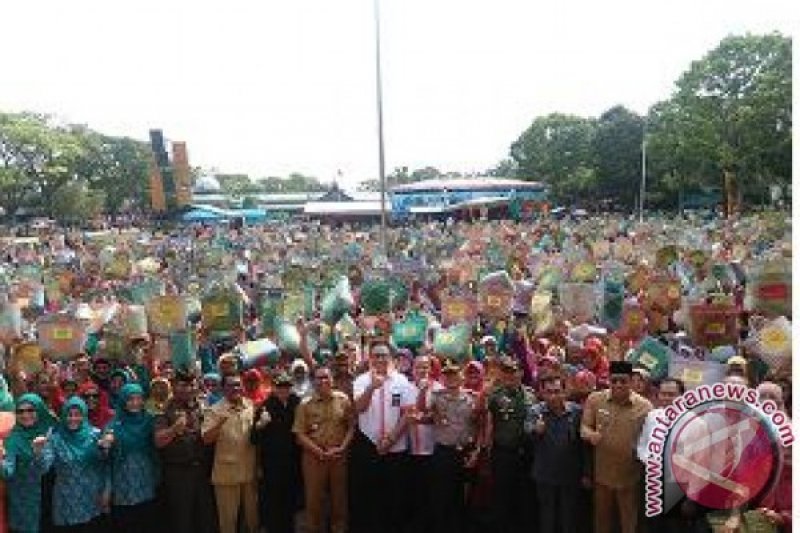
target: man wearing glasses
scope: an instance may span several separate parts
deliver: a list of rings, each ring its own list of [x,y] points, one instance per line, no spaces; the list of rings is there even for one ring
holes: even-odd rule
[[[343,392],[333,389],[333,378],[328,367],[318,367],[314,373],[314,391],[311,397],[303,401],[297,409],[292,430],[303,450],[302,463],[308,524],[311,533],[321,533],[323,529],[323,503],[328,492],[331,504],[331,533],[344,533],[347,529],[347,451],[353,436],[354,424],[351,401]]]
[[[256,454],[255,447],[251,442],[250,435],[254,422],[254,407],[251,401],[244,396],[241,378],[236,374],[224,376],[222,381],[224,398],[206,411],[206,416],[202,424],[202,440],[207,445],[216,443],[212,475],[212,483],[215,489],[220,533],[235,533],[239,508],[243,506],[245,523],[249,533],[255,533],[258,529],[258,516],[255,465]]]
[[[356,505],[351,530],[357,533],[389,532],[402,530],[404,521],[408,516],[405,503],[408,496],[406,483],[407,431],[408,420],[406,414],[416,404],[413,389],[407,378],[398,372],[393,366],[391,349],[385,341],[377,341],[370,348],[370,370],[357,377],[353,384],[354,404],[358,417],[358,427],[353,446],[354,476],[351,495]]]
[[[621,533],[636,533],[638,517],[638,497],[637,484],[642,476],[641,466],[635,455],[636,446],[645,418],[652,407],[651,402],[631,390],[632,363],[623,361],[613,361],[610,366],[610,389],[592,393],[586,401],[581,427],[581,437],[594,447],[595,533],[610,533],[613,520],[614,507],[619,508]]]

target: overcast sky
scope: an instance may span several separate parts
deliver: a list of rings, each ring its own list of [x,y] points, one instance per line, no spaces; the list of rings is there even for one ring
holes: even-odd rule
[[[190,163],[227,172],[246,172],[255,177],[305,172],[328,182],[341,168],[347,187],[377,175],[377,161],[373,0],[228,0],[214,3],[183,0],[90,1],[86,0],[4,0],[0,8],[3,24],[0,33],[0,111],[46,111],[110,134],[127,135],[145,140],[149,128],[162,127],[168,139],[188,141]],[[381,0],[387,173],[395,166],[435,166],[443,170],[480,172],[507,156],[509,146],[535,117],[556,111],[594,117],[617,103],[644,114],[651,104],[668,97],[678,76],[728,34],[779,32],[794,36],[798,13],[794,0],[607,0],[603,2],[580,0]]]

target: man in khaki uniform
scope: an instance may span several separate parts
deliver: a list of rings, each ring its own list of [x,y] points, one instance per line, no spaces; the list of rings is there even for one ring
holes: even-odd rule
[[[595,466],[594,471],[595,501],[595,533],[610,533],[613,521],[614,506],[619,508],[621,533],[635,533],[637,529],[638,509],[639,504],[637,485],[642,475],[641,467],[635,455],[636,445],[645,419],[652,406],[649,401],[631,390],[632,365],[628,362],[615,361],[611,363],[611,389],[592,393],[586,401],[581,428],[581,436],[594,447]]]
[[[330,370],[325,367],[320,367],[315,370],[315,389],[313,395],[302,402],[297,409],[293,429],[303,450],[302,465],[304,480],[309,533],[321,533],[323,529],[323,512],[322,508],[326,490],[330,491],[331,511],[331,533],[344,533],[347,528],[347,450],[353,437],[354,425],[354,416],[351,402],[345,393],[333,389],[333,380]]]
[[[216,496],[220,533],[235,533],[240,505],[243,507],[248,533],[256,533],[258,529],[258,514],[255,472],[256,447],[251,443],[250,436],[254,421],[254,407],[251,401],[243,396],[243,387],[239,375],[228,375],[223,378],[224,398],[207,411],[202,426],[202,440],[207,445],[215,443],[215,449],[212,479]]]

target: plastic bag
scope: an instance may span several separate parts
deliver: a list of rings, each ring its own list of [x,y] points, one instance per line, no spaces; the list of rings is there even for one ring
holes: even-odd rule
[[[202,309],[202,317],[203,325],[212,333],[225,335],[230,334],[236,329],[242,327],[243,313],[243,306],[242,301],[238,294],[231,289],[215,289],[203,298],[201,303]]]
[[[398,347],[407,348],[417,348],[425,342],[428,324],[428,320],[420,314],[415,313],[410,315],[402,322],[398,322],[393,325],[392,340]]]
[[[300,350],[301,336],[296,326],[285,321],[279,321],[276,330],[277,343],[279,350],[292,356],[301,356]],[[307,335],[307,342],[309,351],[313,353],[316,349],[318,344],[311,335]]]
[[[170,359],[176,369],[188,370],[193,369],[196,358],[196,352],[194,335],[190,332],[186,331],[172,332],[169,336]]]
[[[247,370],[253,368],[267,366],[278,362],[280,355],[278,346],[268,339],[262,339],[239,345],[236,350],[237,354],[241,360],[243,370]]]
[[[76,318],[61,316],[46,316],[37,322],[38,341],[43,355],[53,359],[68,359],[83,351],[87,336],[84,325]]]
[[[152,333],[165,336],[175,332],[187,329],[188,315],[188,308],[186,298],[174,295],[167,295],[153,298],[147,303],[146,308],[149,328]]]
[[[651,337],[647,337],[628,355],[627,360],[631,362],[634,366],[639,366],[645,368],[649,373],[651,378],[655,380],[660,380],[668,375],[669,367],[669,363],[674,353],[666,345]]]
[[[506,318],[510,312],[515,290],[514,284],[507,272],[502,271],[489,274],[480,280],[478,289],[480,309],[481,314],[489,318],[500,319]]]
[[[471,327],[466,324],[459,324],[446,329],[441,329],[437,331],[434,337],[434,351],[438,355],[453,359],[457,361],[462,361],[469,355],[469,351],[471,336]]]
[[[348,278],[342,275],[339,279],[333,289],[328,292],[323,299],[321,305],[321,316],[323,321],[330,325],[336,324],[343,316],[351,311],[354,306],[354,300],[351,292]]]

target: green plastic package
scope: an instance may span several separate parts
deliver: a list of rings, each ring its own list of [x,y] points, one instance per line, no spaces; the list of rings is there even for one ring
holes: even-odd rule
[[[276,329],[276,335],[278,347],[282,353],[289,354],[293,356],[300,356],[300,345],[301,339],[300,334],[296,326],[285,321],[278,321]],[[317,349],[318,343],[311,335],[307,335],[307,342],[309,351],[313,352]]]
[[[393,325],[392,340],[398,347],[405,348],[417,348],[424,344],[428,325],[428,320],[422,315],[416,313],[409,316],[402,322],[398,322]]]
[[[354,302],[352,294],[350,290],[349,279],[345,276],[341,276],[332,290],[328,291],[321,303],[321,315],[322,319],[326,324],[333,325],[337,323],[343,316],[351,311],[354,306]]]
[[[441,355],[458,361],[462,361],[470,354],[471,327],[467,324],[458,324],[446,329],[442,329],[436,332],[434,339],[434,350],[437,355]]]

